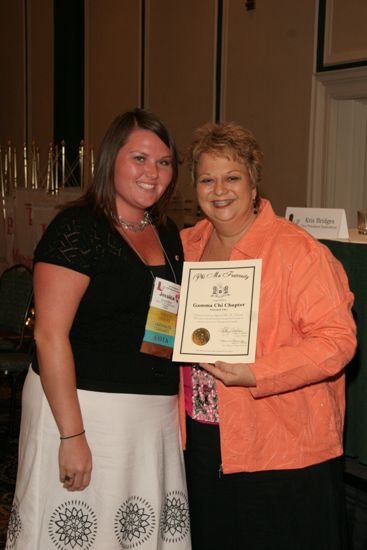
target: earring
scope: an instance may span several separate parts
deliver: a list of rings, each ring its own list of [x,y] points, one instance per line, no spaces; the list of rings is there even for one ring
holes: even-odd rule
[[[257,201],[257,197],[253,199],[252,203],[253,209],[253,213],[256,215],[258,212]]]

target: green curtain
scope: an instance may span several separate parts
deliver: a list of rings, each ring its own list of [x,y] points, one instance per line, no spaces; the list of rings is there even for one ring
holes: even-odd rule
[[[343,265],[349,279],[350,287],[355,297],[353,313],[357,326],[358,345],[356,355],[346,369],[347,387],[347,404],[345,428],[345,454],[350,457],[357,458],[361,464],[367,465],[367,245],[363,244],[351,243],[323,240],[323,242]]]

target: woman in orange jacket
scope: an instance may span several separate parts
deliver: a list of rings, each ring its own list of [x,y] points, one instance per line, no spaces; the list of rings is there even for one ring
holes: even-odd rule
[[[252,364],[216,362],[188,366],[183,369],[182,409],[185,401],[187,440],[186,460],[192,530],[193,550],[219,549],[234,550],[342,550],[347,549],[342,470],[342,442],[345,405],[344,368],[353,356],[356,344],[355,326],[351,312],[353,299],[344,270],[328,249],[299,227],[275,215],[269,201],[259,197],[258,189],[262,168],[262,153],[252,134],[236,123],[207,124],[196,131],[191,147],[189,161],[200,207],[206,219],[181,232],[186,261],[214,261],[262,258],[262,269],[256,359]]]

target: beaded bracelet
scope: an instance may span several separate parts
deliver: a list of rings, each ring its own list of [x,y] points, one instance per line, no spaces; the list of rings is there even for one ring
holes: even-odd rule
[[[65,437],[60,436],[60,440],[64,440],[77,437],[83,435],[85,432],[85,428],[82,432],[69,436],[63,436]]]

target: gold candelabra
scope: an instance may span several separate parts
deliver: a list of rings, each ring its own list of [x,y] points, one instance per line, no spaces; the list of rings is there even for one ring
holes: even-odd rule
[[[40,160],[40,149],[33,140],[29,149],[24,142],[22,150],[22,171],[18,171],[18,159],[16,146],[9,140],[5,146],[0,145],[0,189],[2,196],[11,195],[14,189],[21,188],[32,190],[42,189],[51,194],[57,194],[62,187],[80,187],[82,190],[93,177],[94,173],[94,151],[92,146],[86,151],[83,139],[80,143],[77,158],[69,163],[66,152],[66,145],[63,139],[60,144],[50,143],[47,154],[47,159],[44,170],[42,170]]]

